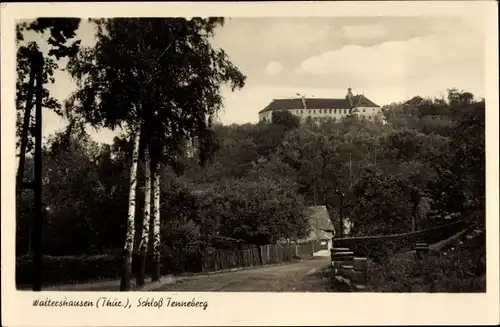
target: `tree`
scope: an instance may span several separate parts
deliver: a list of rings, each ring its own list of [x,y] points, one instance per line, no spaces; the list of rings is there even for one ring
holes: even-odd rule
[[[223,104],[219,89],[223,83],[230,83],[232,90],[243,87],[245,76],[231,63],[223,50],[212,48],[209,39],[223,22],[223,18],[195,18],[188,20],[181,18],[151,19],[120,19],[95,19],[98,29],[95,47],[84,49],[69,62],[68,70],[77,81],[78,89],[72,97],[75,113],[94,126],[112,128],[123,127],[129,130],[139,122],[144,124],[140,135],[150,151],[155,199],[159,191],[159,175],[155,176],[158,164],[179,153],[179,146],[185,139],[198,141],[200,163],[204,164],[214,149],[214,133],[209,129],[214,117]],[[159,238],[159,228],[155,227],[155,241]],[[129,244],[133,238],[128,238],[126,248],[133,248]],[[154,246],[156,254],[159,249],[158,244]],[[158,221],[153,210],[153,221]],[[125,280],[124,290],[129,288]]]
[[[17,71],[16,94],[17,122],[17,135],[19,139],[16,146],[21,146],[20,162],[18,171],[21,181],[24,175],[23,170],[24,159],[25,153],[29,153],[33,149],[32,134],[29,126],[33,124],[31,111],[34,83],[31,64],[35,55],[40,51],[39,45],[35,42],[25,42],[25,31],[34,31],[43,35],[46,30],[50,30],[50,36],[48,40],[50,47],[48,54],[44,59],[44,65],[42,84],[46,85],[54,82],[54,73],[58,66],[56,60],[66,57],[75,55],[79,49],[80,40],[72,40],[75,36],[80,22],[80,18],[39,18],[31,22],[18,23],[16,26],[17,35],[16,39],[17,43]],[[48,89],[44,87],[42,90],[42,106],[52,110],[61,116],[61,104],[54,98],[50,96]]]
[[[111,218],[100,212],[100,199],[105,193],[100,183],[95,164],[95,160],[99,153],[97,145],[86,135],[73,135],[69,141],[65,141],[66,147],[61,147],[61,132],[50,137],[43,151],[43,159],[45,163],[43,169],[43,188],[42,199],[46,209],[44,235],[45,235],[44,250],[46,254],[57,255],[90,253],[100,249],[107,241],[113,242],[108,237],[99,231],[104,229],[106,220]],[[24,204],[22,210],[26,212],[26,206],[31,207],[25,201],[31,198],[30,192],[23,192],[18,200]],[[21,226],[29,222],[30,217],[25,215],[21,210],[17,221]],[[26,172],[31,173],[33,169],[33,161],[29,158]],[[25,233],[19,232],[18,237],[23,238]],[[20,248],[25,248],[23,244],[19,244]]]
[[[302,198],[297,194],[286,180],[254,175],[252,178],[230,179],[219,183],[213,188],[209,190],[203,195],[202,209],[206,216],[211,218],[219,228],[221,236],[241,239],[249,243],[259,245],[271,244],[283,239],[298,239],[305,236],[309,227],[307,218],[304,213],[304,206]]]
[[[134,146],[132,156],[132,164],[130,170],[130,185],[128,207],[129,207],[128,212],[126,236],[124,251],[124,261],[123,274],[120,287],[120,290],[127,291],[130,289],[130,279],[132,263],[132,255],[134,247],[135,227],[135,211],[136,197],[137,175],[137,169],[139,158],[139,147],[141,127],[141,123],[138,121],[134,137]]]
[[[42,218],[43,214],[42,205],[42,128],[41,123],[42,107],[48,107],[59,113],[60,106],[58,102],[49,96],[48,91],[43,87],[48,81],[53,82],[52,76],[57,65],[49,58],[44,58],[36,43],[32,42],[24,46],[20,44],[24,37],[23,30],[27,28],[41,33],[47,28],[51,28],[51,37],[48,42],[53,46],[48,56],[55,55],[57,59],[65,56],[74,54],[78,48],[78,41],[69,47],[65,46],[66,41],[74,36],[80,20],[76,19],[51,19],[39,18],[29,25],[26,23],[16,24],[17,35],[16,39],[18,47],[17,58],[18,63],[17,72],[16,94],[17,114],[17,134],[20,138],[20,157],[16,183],[18,190],[23,189],[24,169],[26,154],[32,147],[32,136],[37,139],[34,156],[35,164],[35,176],[32,185],[34,192],[34,203],[35,209],[32,230],[34,238],[33,245],[34,249],[33,290],[40,291],[42,282],[42,256],[43,234]],[[30,133],[30,122],[32,118],[31,109],[33,97],[36,92],[36,119],[34,127]],[[24,118],[21,119],[20,105],[24,100],[26,104],[24,110]],[[34,93],[35,79],[36,81],[36,89]]]
[[[458,212],[465,213],[476,212],[480,218],[477,223],[484,224],[485,196],[485,106],[484,101],[469,104],[465,103],[455,107],[455,116],[456,125],[450,130],[450,140],[447,151],[433,157],[431,164],[438,174],[438,178],[433,182],[428,183],[430,190],[438,208],[443,214]]]
[[[411,219],[411,215],[412,207],[406,192],[406,187],[404,179],[400,175],[392,176],[388,176],[379,171],[370,168],[365,170],[361,178],[354,187],[354,192],[356,196],[356,203],[353,209],[353,219],[356,226],[356,234],[361,235],[378,235],[408,232],[408,223]]]
[[[450,106],[453,107],[463,106],[470,105],[473,101],[474,97],[472,93],[459,90],[455,88],[453,88],[448,90],[448,101]]]
[[[151,187],[151,172],[150,174],[151,167],[150,163],[149,152],[147,148],[144,149],[145,165],[144,164],[145,172],[145,186],[144,191],[145,197],[143,213],[143,218],[142,231],[140,243],[140,267],[139,271],[137,275],[137,285],[141,286],[145,284],[145,277],[144,275],[146,267],[146,258],[148,247],[148,240],[150,229],[150,222],[151,196],[152,192]]]
[[[286,110],[281,110],[277,111],[273,111],[272,114],[272,124],[280,125],[284,126],[286,131],[299,127],[300,123],[300,118],[297,116]]]

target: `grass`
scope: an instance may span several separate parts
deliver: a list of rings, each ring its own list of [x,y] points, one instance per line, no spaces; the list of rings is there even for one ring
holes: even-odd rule
[[[368,286],[370,292],[421,292],[432,293],[436,292],[457,293],[467,293],[486,292],[486,250],[484,233],[470,240],[463,238],[437,253],[430,253],[421,260],[417,260],[411,255],[398,257],[387,262],[377,264],[370,261],[368,273],[369,277]]]

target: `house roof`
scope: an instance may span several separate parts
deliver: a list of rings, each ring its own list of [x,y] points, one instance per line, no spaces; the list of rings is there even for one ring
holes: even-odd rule
[[[277,110],[300,109],[304,109],[303,100],[305,101],[306,107],[308,109],[351,109],[352,107],[348,99],[346,98],[293,98],[291,99],[275,99],[262,110],[258,113]],[[355,106],[376,107],[380,107],[362,95],[357,95],[352,97],[352,99]]]
[[[319,240],[328,239],[332,238],[332,233],[327,231],[332,231],[335,233],[333,224],[332,223],[326,206],[322,205],[323,206],[311,206],[306,208],[306,213],[308,217],[310,223],[311,229],[308,239]]]

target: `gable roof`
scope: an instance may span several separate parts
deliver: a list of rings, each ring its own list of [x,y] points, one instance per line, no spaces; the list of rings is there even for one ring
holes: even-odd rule
[[[270,111],[279,110],[300,109],[304,109],[303,100],[305,101],[306,107],[308,109],[351,109],[352,107],[348,99],[346,98],[294,98],[290,99],[275,99],[262,110],[259,113]],[[356,106],[375,107],[380,107],[362,95],[355,95],[352,99]]]
[[[320,206],[311,206],[306,208],[306,213],[310,223],[311,229],[308,239],[319,240],[329,239],[333,237],[331,233],[326,231],[334,231],[334,227],[332,223],[326,206],[322,205]]]

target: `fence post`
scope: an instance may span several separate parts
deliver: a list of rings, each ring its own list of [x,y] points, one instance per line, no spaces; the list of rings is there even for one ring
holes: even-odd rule
[[[357,257],[353,259],[354,281],[354,286],[356,290],[360,291],[365,289],[368,279],[368,269],[367,258],[363,257]]]

